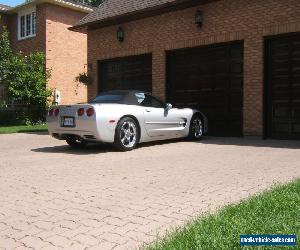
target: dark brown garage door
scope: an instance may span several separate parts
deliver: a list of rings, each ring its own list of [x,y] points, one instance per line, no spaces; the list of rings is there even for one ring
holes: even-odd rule
[[[224,44],[187,49],[168,52],[167,57],[167,97],[170,102],[178,107],[187,107],[198,108],[208,117],[209,123],[209,134],[219,136],[242,136],[243,130],[243,42],[237,42],[236,43]]]
[[[98,92],[106,91],[111,90],[133,90],[152,91],[152,57],[150,53],[145,55],[133,56],[103,61],[99,61],[99,81]]]
[[[294,34],[288,36],[275,38],[267,40],[266,45],[266,124],[266,128],[265,132],[267,137],[282,139],[300,139],[300,34]]]

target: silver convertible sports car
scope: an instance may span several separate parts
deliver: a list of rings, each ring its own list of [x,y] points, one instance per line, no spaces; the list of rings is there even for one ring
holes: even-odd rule
[[[49,111],[47,117],[47,121],[49,132],[53,137],[61,140],[65,140],[70,146],[79,148],[84,146],[89,142],[96,142],[113,143],[119,150],[126,151],[134,149],[138,143],[176,138],[189,137],[194,140],[199,140],[207,130],[207,120],[204,114],[197,110],[186,108],[182,109],[172,108],[171,104],[162,102],[148,93],[141,91],[111,91],[102,93],[91,102],[86,104],[80,104],[68,106],[61,105],[52,107]]]

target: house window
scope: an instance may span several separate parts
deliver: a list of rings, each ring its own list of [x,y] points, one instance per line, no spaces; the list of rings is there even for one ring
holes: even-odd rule
[[[36,34],[36,13],[34,12],[33,11],[31,17],[32,21],[31,23],[32,27],[32,34]]]
[[[24,39],[30,37],[32,37],[36,35],[36,12],[34,11],[31,11],[27,12],[19,13],[19,36],[18,34],[19,39]]]
[[[20,19],[20,37],[25,37],[25,16],[21,16]]]

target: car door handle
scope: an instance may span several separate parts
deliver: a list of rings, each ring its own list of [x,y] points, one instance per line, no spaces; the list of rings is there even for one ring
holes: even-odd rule
[[[146,112],[152,112],[150,110],[146,109]]]

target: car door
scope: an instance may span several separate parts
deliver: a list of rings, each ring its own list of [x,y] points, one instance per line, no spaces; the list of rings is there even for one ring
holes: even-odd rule
[[[180,116],[180,112],[176,109],[167,109],[166,104],[157,99],[149,94],[144,94],[144,93],[140,95],[140,105],[144,107],[144,118],[145,126],[147,133],[150,137],[166,137],[170,138],[177,137],[184,128],[187,120]]]

